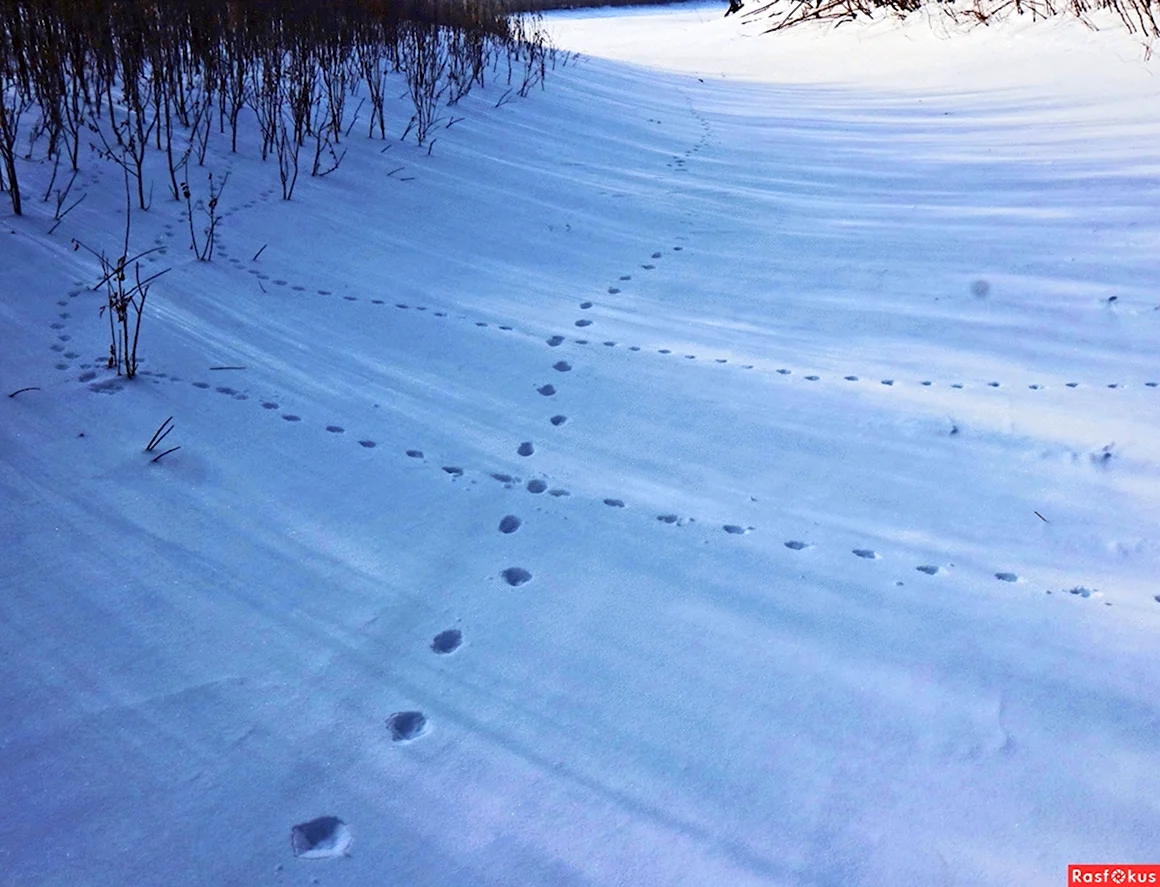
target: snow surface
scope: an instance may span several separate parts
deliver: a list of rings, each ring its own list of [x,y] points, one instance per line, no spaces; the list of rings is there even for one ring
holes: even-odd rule
[[[51,208],[34,198],[0,229],[3,392],[39,387],[0,401],[0,823],[0,885],[32,885],[1057,885],[1070,862],[1157,862],[1160,803],[1160,443],[1159,144],[1155,68],[1121,30],[1015,20],[957,35],[923,18],[768,35],[705,6],[550,15],[557,43],[585,57],[550,74],[546,91],[498,106],[502,82],[467,97],[432,149],[352,138],[342,169],[280,201],[274,165],[211,147],[210,170],[230,174],[214,262],[194,261],[180,204],[167,201],[160,167],[153,210],[133,215],[134,244],[166,246],[142,331],[142,374],[129,383],[103,368],[108,346],[94,264],[69,238],[115,251],[123,214],[118,171],[89,156],[79,185],[89,197],[50,238]],[[168,415],[178,450],[154,464],[143,446]],[[25,164],[29,194],[43,194],[49,170]]]

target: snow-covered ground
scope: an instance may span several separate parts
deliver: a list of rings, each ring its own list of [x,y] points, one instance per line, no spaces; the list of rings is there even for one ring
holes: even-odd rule
[[[123,221],[119,171],[90,156],[80,186],[89,195],[51,238],[46,168],[28,168],[27,216],[0,226],[1,393],[38,387],[0,401],[0,885],[136,885],[1058,885],[1069,862],[1160,862],[1160,434],[1160,134],[1155,66],[1121,30],[1013,21],[952,36],[937,20],[796,30],[765,37],[713,6],[551,15],[556,42],[585,56],[550,75],[546,91],[496,107],[503,84],[469,95],[432,149],[352,138],[341,170],[280,200],[275,166],[212,144],[208,168],[229,178],[213,263],[194,261],[181,205],[167,201],[159,166],[153,210],[133,215],[133,243],[167,248],[146,271],[172,266],[148,297],[137,380],[112,375],[94,261],[69,238],[116,252]],[[168,415],[178,450],[155,463],[143,447]]]

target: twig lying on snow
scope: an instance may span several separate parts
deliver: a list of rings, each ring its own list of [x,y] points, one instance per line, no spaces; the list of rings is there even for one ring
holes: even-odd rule
[[[162,452],[156,456],[150,461],[154,463],[160,460],[164,456],[177,450],[182,449],[180,445],[171,448]]]
[[[12,392],[8,396],[9,398],[13,398],[17,395],[24,392],[31,391],[37,391],[41,390],[39,387],[32,386],[28,387],[22,388]]]

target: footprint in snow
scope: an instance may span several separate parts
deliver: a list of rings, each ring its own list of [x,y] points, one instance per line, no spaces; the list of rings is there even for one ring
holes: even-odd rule
[[[994,574],[998,580],[1006,582],[1015,582],[1019,579],[1016,574],[1008,572],[998,572]]]
[[[513,515],[507,515],[500,519],[498,530],[504,534],[510,534],[516,532],[522,524],[521,519]]]
[[[550,384],[546,384],[536,389],[538,393],[544,396],[552,396],[556,394],[555,386]]]
[[[631,275],[620,275],[619,280],[623,281],[627,281],[632,280]]]
[[[552,365],[554,370],[561,372],[569,372],[572,368],[571,364],[565,361],[559,361]]]
[[[386,725],[391,735],[392,741],[399,742],[408,742],[418,738],[427,732],[428,724],[427,717],[420,711],[401,711],[394,713],[387,718]]]
[[[848,375],[843,378],[847,381],[856,382],[854,381],[859,381],[859,377],[855,375]]]
[[[413,458],[422,459],[424,455],[422,451],[414,449],[409,449],[405,451],[407,456]]]
[[[796,551],[801,551],[811,546],[808,544],[810,543],[794,540],[784,542],[786,548]]]
[[[565,424],[568,420],[567,416],[561,415],[555,415],[550,418],[551,425],[558,426]]]
[[[857,556],[866,559],[878,559],[878,555],[875,551],[867,549],[856,549],[852,552]]]
[[[729,524],[723,526],[723,530],[727,533],[737,535],[748,533],[752,528],[742,527],[743,526]]]
[[[534,447],[531,441],[525,441],[520,444],[517,451],[520,456],[528,457],[534,454]]]
[[[780,368],[777,370],[777,374],[788,375],[792,374],[792,370],[785,368]]]
[[[462,632],[457,629],[448,629],[437,634],[432,640],[430,647],[436,654],[445,655],[453,652],[461,646],[462,642]]]
[[[326,426],[326,431],[332,433],[338,434],[339,433],[344,433],[344,429],[342,426],[332,425]]]
[[[621,289],[613,286],[609,286],[607,290],[608,293],[614,295],[621,293]]]
[[[661,522],[669,524],[675,524],[679,519],[677,515],[673,514],[665,514],[663,515],[658,515],[656,519]]]
[[[359,445],[365,448],[374,448],[378,445],[375,441],[367,439],[358,441]]]
[[[207,389],[210,387],[209,383],[201,382],[192,382],[192,386],[201,389]]]
[[[558,335],[554,335],[547,340],[547,344],[552,347],[556,347],[562,344],[566,339],[562,336]]]
[[[658,259],[662,257],[662,253],[658,251],[651,254],[651,258],[654,259]]]
[[[622,499],[609,498],[605,498],[603,501],[605,505],[612,507],[622,508],[626,506]]]
[[[940,572],[940,568],[935,565],[922,565],[915,568],[918,571],[930,575],[935,575]]]
[[[282,414],[281,418],[288,422],[298,422],[302,420],[299,416],[292,414]]]
[[[537,479],[527,481],[526,488],[530,493],[538,494],[543,493],[547,488],[547,484],[543,480]]]
[[[450,475],[454,477],[458,477],[462,476],[464,472],[463,469],[457,466],[444,466],[442,470]]]
[[[580,327],[586,327],[592,325],[593,321],[586,319],[582,319],[575,321],[575,326]]]
[[[344,821],[334,816],[323,816],[304,823],[294,825],[291,830],[291,848],[295,857],[305,859],[337,858],[347,855],[352,842],[351,832]]]
[[[654,270],[656,266],[651,264],[645,264],[641,266],[644,270]]]

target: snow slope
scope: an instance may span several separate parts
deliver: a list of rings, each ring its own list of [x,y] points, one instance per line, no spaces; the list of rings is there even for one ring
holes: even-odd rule
[[[111,375],[94,263],[70,239],[114,251],[124,213],[116,170],[87,159],[84,202],[50,238],[51,209],[32,198],[25,219],[4,218],[0,254],[3,392],[38,387],[0,402],[0,750],[0,884],[797,885],[1055,885],[1071,862],[1155,862],[1160,790],[1160,526],[1158,171],[1154,71],[1122,33],[1010,22],[951,38],[922,21],[761,37],[712,6],[552,15],[557,42],[586,56],[550,75],[546,91],[496,107],[503,85],[467,97],[432,149],[352,138],[342,169],[280,201],[272,165],[210,147],[215,178],[231,172],[214,262],[193,261],[181,205],[167,202],[159,169],[154,209],[133,215],[134,243],[167,248],[150,270],[173,266],[150,296],[136,381]],[[168,415],[179,450],[153,464],[142,448]],[[462,646],[437,653],[432,639],[456,629]],[[49,171],[28,166],[29,192],[40,196]]]

